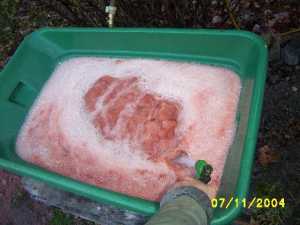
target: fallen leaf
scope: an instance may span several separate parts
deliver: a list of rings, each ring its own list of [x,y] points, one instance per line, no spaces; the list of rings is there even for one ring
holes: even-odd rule
[[[259,223],[255,221],[255,220],[251,215],[250,224],[251,225],[259,225]]]
[[[271,149],[268,145],[264,145],[264,146],[258,149],[258,159],[259,163],[263,166],[266,166],[271,163],[277,162],[280,158],[280,154]]]

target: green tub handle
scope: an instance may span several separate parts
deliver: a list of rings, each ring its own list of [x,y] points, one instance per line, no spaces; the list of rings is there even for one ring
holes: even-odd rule
[[[38,92],[31,86],[22,81],[19,81],[16,85],[15,87],[10,94],[9,99],[10,102],[20,106],[22,107],[26,107],[30,105],[33,99],[34,99]]]

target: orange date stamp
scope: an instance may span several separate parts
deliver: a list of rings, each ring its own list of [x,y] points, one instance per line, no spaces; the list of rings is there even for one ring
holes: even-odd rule
[[[284,198],[261,198],[253,197],[252,199],[248,200],[246,198],[242,198],[232,197],[227,199],[223,197],[219,197],[211,199],[211,207],[214,208],[226,208],[233,207],[237,208],[241,207],[250,209],[251,208],[280,208],[278,207],[284,208],[285,206],[285,202]]]

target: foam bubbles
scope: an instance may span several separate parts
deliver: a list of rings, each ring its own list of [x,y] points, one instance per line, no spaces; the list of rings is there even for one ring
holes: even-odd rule
[[[93,114],[88,114],[84,106],[84,96],[89,89],[100,77],[107,75],[119,78],[125,78],[129,76],[137,76],[139,80],[139,87],[147,91],[175,101],[181,104],[182,110],[179,116],[179,125],[178,129],[187,141],[189,157],[180,159],[181,163],[191,166],[197,159],[204,159],[210,162],[216,169],[216,176],[221,176],[226,156],[233,138],[235,128],[234,121],[240,90],[240,82],[238,76],[231,71],[226,69],[196,64],[174,62],[159,60],[135,59],[118,59],[82,57],[71,59],[63,62],[58,66],[46,84],[31,110],[22,128],[17,141],[17,152],[23,159],[28,160],[33,153],[40,152],[43,156],[40,160],[45,160],[51,150],[45,146],[48,140],[43,140],[33,135],[28,134],[34,123],[32,119],[46,106],[52,105],[57,115],[51,114],[49,118],[57,121],[47,121],[40,125],[53,129],[58,129],[64,135],[71,150],[75,151],[79,145],[85,148],[80,148],[81,154],[86,154],[95,159],[99,170],[115,168],[126,169],[127,173],[145,169],[157,173],[161,172],[169,174],[169,180],[175,181],[174,172],[168,168],[166,164],[162,162],[158,163],[147,160],[142,150],[138,151],[132,151],[135,146],[125,140],[111,141],[103,138],[91,122]],[[146,184],[144,178],[135,177],[142,187]],[[96,106],[96,112],[102,109],[102,101],[97,101]],[[171,183],[164,183],[166,188]]]

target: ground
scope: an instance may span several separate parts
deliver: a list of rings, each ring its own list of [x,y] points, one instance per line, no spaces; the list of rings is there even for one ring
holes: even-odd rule
[[[271,60],[269,65],[262,116],[250,189],[250,196],[281,197],[285,198],[287,206],[283,209],[258,209],[244,210],[242,218],[249,221],[243,224],[261,225],[300,224],[300,153],[299,149],[300,137],[300,65],[290,66],[279,60]],[[115,26],[138,27],[189,27],[198,28],[202,27],[211,28],[240,28],[253,31],[265,37],[272,47],[272,42],[269,37],[273,34],[276,36],[293,38],[297,33],[286,33],[300,27],[300,3],[296,0],[265,0],[249,1],[239,0],[227,1],[217,0],[187,1],[189,2],[175,0],[157,1],[117,0],[118,9],[115,21]],[[4,67],[6,63],[26,34],[40,27],[51,26],[68,26],[101,27],[106,25],[104,8],[108,1],[96,0],[79,1],[75,0],[55,0],[51,1],[43,0],[0,0],[0,69]],[[87,222],[65,214],[58,210],[47,207],[30,199],[22,188],[19,177],[0,170],[0,224],[7,225],[47,224],[54,225],[87,224]],[[230,10],[225,6],[228,1]]]

